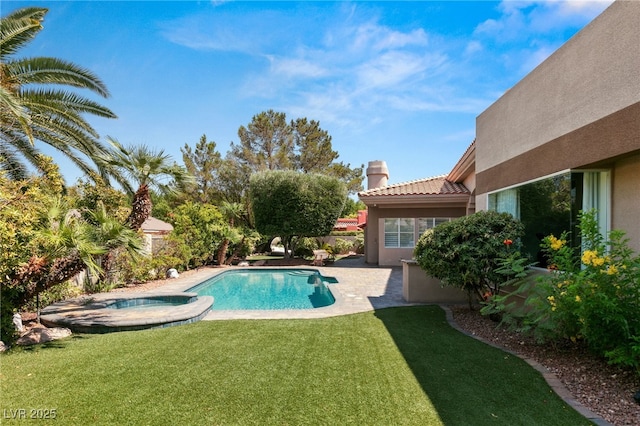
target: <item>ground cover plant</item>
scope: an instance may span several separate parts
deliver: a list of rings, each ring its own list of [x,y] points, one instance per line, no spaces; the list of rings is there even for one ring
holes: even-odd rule
[[[54,410],[58,424],[318,424],[515,425],[581,425],[590,423],[567,405],[549,388],[541,376],[521,359],[475,340],[450,328],[440,307],[423,306],[384,309],[373,312],[315,320],[209,321],[173,328],[101,335],[84,335],[29,349],[14,350],[2,356],[2,405],[5,410],[29,409]]]

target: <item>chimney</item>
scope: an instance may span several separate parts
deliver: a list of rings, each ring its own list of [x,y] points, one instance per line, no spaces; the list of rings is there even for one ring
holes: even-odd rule
[[[379,161],[371,161],[368,163],[368,167],[366,171],[367,179],[367,189],[373,189],[383,187],[387,185],[387,181],[389,177],[388,169],[385,161]]]

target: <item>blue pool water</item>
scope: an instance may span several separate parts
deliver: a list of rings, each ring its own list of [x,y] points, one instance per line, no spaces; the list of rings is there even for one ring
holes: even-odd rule
[[[159,296],[157,297],[147,297],[124,299],[118,300],[106,307],[109,309],[140,309],[155,308],[179,306],[193,302],[197,297]]]
[[[309,309],[332,305],[336,301],[325,283],[326,279],[318,271],[309,269],[251,269],[227,270],[187,291],[196,293],[200,296],[209,295],[214,297],[214,303],[211,310],[268,310],[291,309]]]

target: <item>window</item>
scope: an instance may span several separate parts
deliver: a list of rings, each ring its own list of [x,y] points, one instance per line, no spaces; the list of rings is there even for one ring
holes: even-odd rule
[[[510,213],[525,225],[525,234],[522,241],[524,252],[541,266],[547,266],[540,251],[540,240],[551,233],[558,237],[564,231],[569,233],[572,247],[580,247],[580,237],[575,233],[579,212],[596,208],[601,232],[605,236],[609,228],[609,171],[570,171],[489,194],[488,203],[489,210]]]
[[[418,234],[421,235],[427,230],[435,227],[442,223],[448,222],[452,219],[448,218],[418,218]]]
[[[415,219],[411,218],[391,218],[384,220],[384,244],[385,248],[412,248],[415,244],[414,236],[415,226]]]
[[[450,221],[450,218],[388,218],[384,220],[384,248],[411,248],[415,247],[415,235],[421,236],[427,230],[432,228],[442,223]]]

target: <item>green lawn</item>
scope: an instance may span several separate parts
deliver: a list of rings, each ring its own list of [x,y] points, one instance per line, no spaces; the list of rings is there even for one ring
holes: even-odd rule
[[[56,424],[161,425],[267,424],[284,425],[485,425],[586,425],[590,423],[558,398],[546,384],[540,374],[518,358],[481,343],[454,330],[447,324],[443,311],[437,307],[406,307],[318,320],[205,321],[190,325],[165,329],[97,335],[83,335],[26,350],[14,350],[1,356],[1,389],[2,424],[13,423],[8,418],[19,409],[56,410]]]

